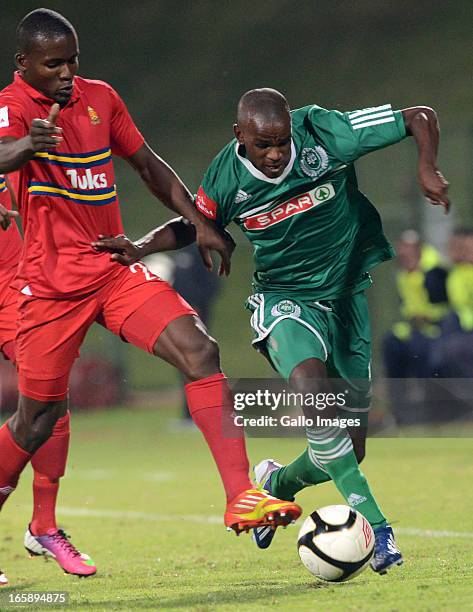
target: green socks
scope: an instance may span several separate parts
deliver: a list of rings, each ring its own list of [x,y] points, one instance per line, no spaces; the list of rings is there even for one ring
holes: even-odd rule
[[[325,482],[331,479],[327,473],[315,465],[311,459],[310,449],[308,447],[300,456],[289,464],[273,473],[271,479],[271,490],[276,497],[287,500],[293,500],[295,495],[305,487]]]
[[[387,523],[369,487],[366,478],[360,469],[354,452],[352,442],[346,430],[335,427],[314,430],[307,429],[308,447],[299,457],[286,466],[273,473],[271,477],[271,488],[274,495],[279,498],[290,500],[302,489],[309,486],[332,480],[348,504],[362,513],[373,527],[378,527]]]

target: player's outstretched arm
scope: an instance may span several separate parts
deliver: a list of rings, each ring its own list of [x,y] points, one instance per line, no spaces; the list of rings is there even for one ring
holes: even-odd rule
[[[55,125],[61,107],[56,103],[52,105],[49,116],[45,119],[34,119],[31,124],[29,134],[22,138],[17,139],[9,137],[3,138],[0,142],[0,173],[2,174],[15,171],[19,169],[33,157],[36,152],[56,148],[62,140],[61,129]]]
[[[113,237],[107,237],[100,235],[98,240],[91,245],[99,252],[110,252],[112,260],[125,265],[130,265],[153,253],[180,249],[194,242],[196,237],[195,227],[188,221],[182,217],[178,217],[153,230],[141,238],[134,242],[124,235]],[[223,237],[231,255],[236,245],[228,231],[222,230]],[[220,264],[219,275],[225,274],[225,270]]]
[[[91,245],[99,252],[111,252],[111,259],[125,265],[130,265],[153,253],[180,249],[194,242],[195,238],[195,228],[191,223],[182,217],[178,217],[153,230],[141,238],[134,242],[124,235],[119,235],[115,237],[107,237],[99,234],[98,240]]]
[[[439,139],[439,126],[437,116],[434,110],[428,107],[413,107],[402,110],[402,112],[407,132],[414,137],[418,150],[418,181],[423,194],[431,204],[443,206],[446,214],[449,210],[450,202],[447,195],[449,184],[443,176],[438,167],[437,162]]]
[[[215,250],[220,254],[221,260],[220,269],[223,269],[225,274],[230,274],[230,260],[231,252],[226,241],[211,222],[198,212],[194,205],[192,196],[184,184],[170,166],[162,159],[145,143],[135,154],[128,158],[129,162],[140,175],[152,193],[168,207],[188,220],[194,225],[196,234],[195,238],[205,265],[207,269],[212,270],[211,250]]]

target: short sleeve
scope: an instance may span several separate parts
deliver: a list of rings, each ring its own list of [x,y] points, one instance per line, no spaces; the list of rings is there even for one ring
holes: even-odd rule
[[[112,110],[110,131],[112,154],[125,158],[129,157],[135,153],[144,143],[144,138],[134,123],[124,102],[115,90],[110,87]]]
[[[204,188],[205,181],[199,188],[195,200],[195,206],[204,216],[216,222],[219,227],[224,228],[228,225],[229,221],[224,219],[223,211],[223,207],[218,203],[217,199],[212,198],[208,193],[208,187]]]
[[[225,194],[220,193],[222,190],[218,188],[219,184],[219,177],[221,168],[219,163],[214,161],[208,169],[203,179],[196,196],[195,201],[195,205],[200,212],[208,218],[214,220],[219,227],[224,228],[230,223],[232,219],[227,217],[227,208],[225,205],[226,199]]]
[[[0,95],[0,139],[8,137],[12,137],[17,139],[22,138],[28,134],[28,130],[24,121],[21,106],[17,100],[12,96],[7,94],[8,95]]]
[[[347,163],[351,162],[368,153],[395,144],[407,136],[402,111],[393,111],[390,103],[385,105],[346,112],[341,112],[334,110],[327,110],[314,106],[309,112],[309,119],[318,137],[324,145],[334,156]]]

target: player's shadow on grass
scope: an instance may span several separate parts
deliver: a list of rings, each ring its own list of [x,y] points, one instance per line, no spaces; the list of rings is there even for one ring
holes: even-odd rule
[[[268,603],[284,605],[286,597],[299,596],[306,590],[308,594],[314,589],[325,589],[342,590],[358,586],[363,589],[366,585],[362,582],[357,583],[331,584],[315,580],[311,582],[290,585],[276,581],[268,581],[263,585],[259,584],[250,584],[246,582],[235,583],[229,588],[223,587],[219,590],[213,590],[206,594],[199,593],[180,595],[176,597],[166,596],[161,599],[158,586],[154,597],[143,598],[118,601],[109,599],[103,601],[91,600],[76,602],[70,602],[74,609],[84,607],[106,609],[126,609],[131,610],[150,607],[149,609],[160,610],[181,609],[210,611],[219,605],[231,603],[237,607],[240,603],[246,605],[250,599],[254,603],[261,599]]]

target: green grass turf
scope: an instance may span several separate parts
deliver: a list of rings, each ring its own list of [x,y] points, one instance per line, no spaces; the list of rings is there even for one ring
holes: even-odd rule
[[[212,611],[216,610],[251,611],[270,608],[292,610],[473,610],[473,484],[472,439],[371,439],[364,470],[384,509],[399,530],[398,541],[407,562],[383,578],[368,570],[351,582],[335,586],[315,580],[300,563],[296,550],[297,528],[280,529],[271,549],[258,552],[248,536],[237,537],[217,523],[223,511],[222,490],[208,452],[198,432],[172,430],[172,411],[119,410],[75,415],[68,474],[64,480],[60,498],[59,521],[80,548],[93,556],[99,568],[97,576],[85,580],[63,575],[54,561],[29,560],[22,547],[22,537],[29,519],[31,473],[29,467],[1,515],[0,565],[8,574],[12,586],[2,589],[2,611],[6,594],[20,590],[64,590],[70,593],[70,610],[146,609]],[[302,450],[303,440],[251,439],[248,444],[252,462],[269,455],[286,462]],[[304,492],[298,497],[306,512],[341,500],[333,485],[328,483]],[[464,533],[464,537],[413,535],[407,528]],[[210,515],[210,523],[200,519]]]

